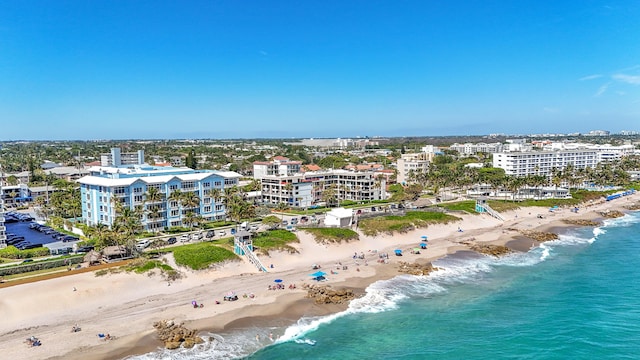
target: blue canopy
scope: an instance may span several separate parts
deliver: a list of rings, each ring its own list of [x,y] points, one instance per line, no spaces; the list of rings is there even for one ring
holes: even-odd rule
[[[281,279],[275,279],[274,282],[279,283],[283,282],[283,280]]]
[[[422,243],[421,241],[420,246],[422,249],[426,249],[427,247],[427,243],[423,242]]]
[[[395,252],[397,254],[402,252],[402,250],[398,249],[396,249]]]
[[[316,272],[312,274],[310,274],[310,276],[315,277],[320,277],[326,275],[326,273],[321,271],[317,271],[319,272]]]
[[[428,237],[425,235],[421,236],[422,239],[427,240]]]

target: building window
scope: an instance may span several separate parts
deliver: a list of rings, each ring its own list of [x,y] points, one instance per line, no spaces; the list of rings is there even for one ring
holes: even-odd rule
[[[203,187],[208,188],[212,185],[211,184],[210,182],[204,182],[203,185]]]
[[[178,216],[179,214],[179,210],[171,210],[170,215],[172,217]]]
[[[134,189],[134,193],[137,194],[142,193],[142,187],[135,187]]]
[[[142,202],[143,200],[143,196],[141,195],[135,195],[134,198],[134,202]]]
[[[205,206],[204,208],[204,212],[206,213],[211,212],[211,206]]]
[[[178,189],[178,185],[176,184],[171,184],[170,186],[169,184],[169,189],[173,191],[173,190],[177,190]]]
[[[215,181],[214,184],[215,187],[220,187],[222,184],[222,182],[220,181]]]

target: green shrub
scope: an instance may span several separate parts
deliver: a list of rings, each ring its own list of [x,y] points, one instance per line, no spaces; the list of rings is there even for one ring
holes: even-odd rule
[[[188,267],[195,270],[203,269],[208,267],[212,264],[228,260],[236,260],[239,258],[231,251],[207,242],[194,244],[177,247],[173,251],[176,264]]]
[[[294,242],[296,243],[300,241],[295,234],[286,230],[271,230],[257,234],[253,239],[253,245],[263,253],[268,255],[268,250],[280,250],[287,251],[291,253],[298,253],[297,249],[287,244]]]
[[[10,244],[9,246],[3,249],[0,249],[0,257],[8,259],[23,259],[41,257],[50,255],[49,249],[45,247],[36,248],[32,249],[20,250]]]
[[[358,226],[365,235],[374,236],[380,233],[385,233],[392,234],[395,232],[407,232],[419,228],[428,227],[430,224],[447,223],[460,220],[460,218],[439,212],[433,212],[409,211],[403,216],[385,216],[373,218],[361,219]]]
[[[16,266],[9,266],[0,268],[0,276],[4,276],[24,273],[34,271],[43,270],[62,267],[77,264],[83,262],[83,256],[71,256],[73,257],[68,257],[52,259],[40,261],[35,261],[31,263],[15,265]]]

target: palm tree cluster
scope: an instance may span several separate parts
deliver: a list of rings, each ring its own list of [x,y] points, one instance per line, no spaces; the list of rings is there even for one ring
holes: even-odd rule
[[[599,162],[595,168],[577,168],[571,164],[562,169],[553,168],[549,176],[539,175],[515,176],[505,175],[504,170],[496,168],[476,168],[466,167],[464,163],[459,162],[449,163],[431,163],[428,172],[410,172],[409,181],[430,189],[437,195],[443,189],[454,190],[458,189],[465,190],[476,184],[488,184],[496,190],[505,188],[513,193],[524,187],[559,186],[565,186],[570,189],[579,187],[584,184],[592,184],[598,186],[608,185],[623,186],[629,185],[631,179],[628,171],[640,169],[640,156],[628,156],[619,162]]]

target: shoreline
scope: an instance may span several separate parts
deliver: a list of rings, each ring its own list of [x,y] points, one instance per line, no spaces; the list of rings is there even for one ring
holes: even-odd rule
[[[169,287],[160,278],[126,274],[109,275],[103,278],[82,274],[25,285],[0,290],[6,296],[27,296],[37,288],[49,287],[60,293],[69,306],[50,310],[37,321],[33,315],[11,330],[7,325],[0,327],[3,347],[9,350],[5,353],[28,359],[121,359],[158,350],[164,345],[155,337],[154,321],[172,319],[190,328],[198,329],[200,333],[229,333],[259,326],[285,328],[304,317],[330,315],[346,310],[350,304],[328,305],[316,305],[313,299],[305,298],[306,292],[300,284],[309,282],[310,264],[318,262],[327,273],[338,262],[349,265],[349,271],[340,270],[324,284],[337,288],[351,288],[360,297],[372,283],[402,275],[396,268],[399,261],[427,263],[461,251],[469,251],[469,247],[459,242],[471,240],[481,244],[504,245],[515,251],[529,251],[533,241],[513,229],[561,233],[582,226],[563,223],[564,218],[603,220],[598,212],[607,209],[627,210],[623,207],[638,199],[637,194],[624,201],[598,204],[578,214],[562,209],[550,216],[546,208],[531,207],[503,213],[505,221],[501,222],[485,215],[463,215],[461,222],[435,225],[392,236],[361,237],[359,241],[337,245],[319,245],[307,234],[299,230],[300,254],[275,253],[263,262],[276,264],[274,271],[264,274],[257,273],[245,264],[227,264],[215,270],[189,273],[186,277]],[[388,265],[375,262],[379,253],[386,252],[393,255],[393,248],[405,249],[415,247],[423,233],[429,233],[429,249],[418,255],[410,254],[400,257],[390,256]],[[257,294],[255,299],[240,299],[232,303],[215,304],[212,299],[219,298],[228,290]],[[295,290],[266,290],[276,276],[299,286]],[[21,342],[32,334],[43,340],[43,346],[31,349]],[[98,340],[94,333],[102,331],[114,333],[117,339],[107,342]],[[369,265],[357,264],[349,257],[355,252],[366,254]],[[89,287],[88,295],[70,292],[70,284],[79,284],[78,289]],[[84,329],[78,334],[67,334],[68,330],[75,321]],[[202,310],[189,307],[192,298],[207,304]],[[16,307],[0,297],[0,315],[4,315],[2,308],[7,305]],[[84,307],[79,299],[72,299],[76,294],[89,301]],[[456,233],[459,225],[464,227],[464,233]],[[79,316],[72,313],[74,306],[78,308]],[[545,214],[545,219],[537,219],[537,214]],[[113,304],[107,298],[114,294]],[[64,291],[57,288],[66,287]]]

